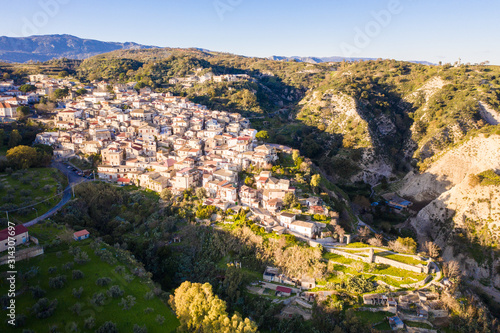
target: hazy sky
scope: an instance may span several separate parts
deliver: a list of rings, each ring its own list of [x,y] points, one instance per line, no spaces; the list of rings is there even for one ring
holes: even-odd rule
[[[331,0],[168,0],[135,1],[125,0],[79,0],[52,0],[24,1],[0,0],[3,15],[0,21],[0,35],[13,36],[26,36],[36,34],[71,34],[79,37],[122,42],[131,41],[143,44],[173,47],[196,47],[245,55],[266,57],[270,55],[379,57],[403,60],[425,60],[433,62],[453,62],[461,58],[463,62],[481,62],[487,60],[500,66],[500,43],[498,43],[500,4],[499,0]]]

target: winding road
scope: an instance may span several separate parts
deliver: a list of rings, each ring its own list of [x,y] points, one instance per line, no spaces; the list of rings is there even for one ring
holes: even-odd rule
[[[70,169],[68,169],[66,165],[60,162],[54,162],[50,165],[63,173],[67,177],[68,181],[68,186],[64,189],[62,198],[60,202],[48,211],[42,215],[30,221],[22,224],[26,227],[32,226],[45,219],[51,216],[61,209],[64,205],[70,201],[72,197],[72,187],[73,187],[81,183],[91,181],[91,180],[79,176],[74,172]]]

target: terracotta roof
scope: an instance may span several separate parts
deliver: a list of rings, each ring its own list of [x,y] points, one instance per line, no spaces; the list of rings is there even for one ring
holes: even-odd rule
[[[14,236],[28,232],[28,230],[24,225],[20,224],[21,225],[16,225],[14,228]],[[7,228],[0,231],[0,241],[2,241],[8,239],[9,236],[14,237],[11,235],[9,235],[8,228]]]
[[[85,229],[74,233],[74,237],[78,237],[83,236],[89,234],[91,234]]]
[[[291,293],[292,291],[292,289],[287,287],[279,286],[277,286],[276,289],[276,291],[287,293]]]

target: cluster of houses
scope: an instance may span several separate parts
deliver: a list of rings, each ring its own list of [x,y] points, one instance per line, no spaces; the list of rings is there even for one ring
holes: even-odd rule
[[[280,233],[289,230],[305,237],[312,238],[319,234],[324,225],[316,222],[295,220],[295,214],[282,213],[284,197],[289,193],[295,194],[296,190],[287,179],[278,179],[268,170],[278,158],[278,151],[291,152],[291,148],[269,144],[259,144],[256,138],[257,130],[250,128],[250,121],[237,113],[208,110],[205,106],[194,103],[183,97],[173,96],[169,93],[155,93],[148,87],[138,90],[134,89],[135,83],[110,85],[106,82],[97,82],[84,87],[87,93],[78,97],[72,93],[82,85],[66,80],[54,79],[41,75],[31,76],[31,84],[42,87],[69,87],[70,94],[51,119],[56,130],[38,134],[35,142],[53,146],[56,158],[64,159],[99,154],[103,160],[97,169],[99,179],[124,185],[131,184],[160,193],[168,188],[174,195],[188,189],[205,188],[208,197],[203,204],[215,206],[224,210],[233,206],[245,206],[251,208],[259,223]],[[244,185],[238,174],[250,168],[263,171],[254,175],[253,186]],[[328,211],[317,198],[309,198],[311,210],[315,213],[327,215]]]
[[[10,122],[15,120],[19,116],[17,110],[18,107],[27,105],[31,103],[35,103],[39,101],[39,94],[34,92],[23,93],[23,92],[19,90],[20,86],[14,84],[14,80],[8,80],[0,82],[0,122]]]
[[[427,322],[430,316],[433,318],[443,318],[448,316],[449,314],[442,302],[438,293],[425,289],[397,292],[389,295],[383,294],[367,294],[363,295],[363,301],[365,305],[375,306],[379,306],[381,311],[386,311],[394,313],[396,315],[388,318],[391,328],[395,330],[404,328],[404,320],[423,322]]]
[[[194,83],[195,84],[202,84],[208,82],[235,82],[244,80],[248,81],[253,79],[247,74],[233,74],[219,75],[215,75],[211,72],[201,74],[191,75],[184,77],[176,77],[169,79],[169,84],[173,85],[180,84],[186,88],[192,87]],[[199,68],[195,71],[200,72],[204,69]]]

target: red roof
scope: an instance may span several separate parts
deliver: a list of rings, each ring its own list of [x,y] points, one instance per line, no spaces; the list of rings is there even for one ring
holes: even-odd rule
[[[80,237],[86,235],[87,235],[90,233],[85,229],[74,233],[74,237]]]
[[[21,225],[16,225],[14,228],[14,236],[28,232],[28,230],[24,225],[20,224]],[[10,235],[11,237],[13,236],[8,234],[8,228],[7,228],[0,231],[0,241],[7,240]]]
[[[128,183],[130,182],[130,179],[126,178],[119,178],[118,177],[117,182]]]
[[[287,287],[279,286],[277,286],[276,289],[276,291],[287,293],[291,293],[292,291],[292,289]]]

